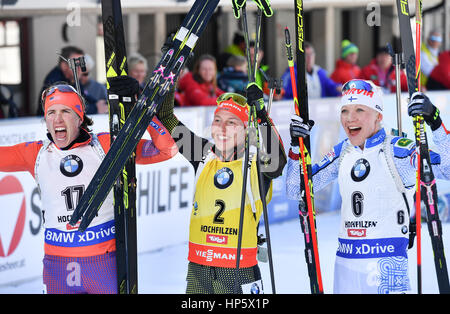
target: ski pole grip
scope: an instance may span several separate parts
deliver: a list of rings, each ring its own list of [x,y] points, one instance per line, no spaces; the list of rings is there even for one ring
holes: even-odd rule
[[[291,42],[290,37],[289,29],[286,26],[285,31],[285,43],[287,52],[288,64],[289,66],[293,66],[294,65],[293,58]]]

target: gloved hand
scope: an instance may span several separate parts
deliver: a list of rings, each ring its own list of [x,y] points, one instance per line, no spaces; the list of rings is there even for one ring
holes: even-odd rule
[[[107,78],[109,85],[109,93],[117,95],[123,97],[132,97],[134,100],[139,94],[139,82],[135,79],[129,76],[118,76]]]
[[[310,131],[314,125],[315,124],[313,120],[310,120],[305,123],[304,123],[302,118],[295,114],[291,116],[290,130],[291,140],[291,146],[299,146],[299,137],[305,138],[310,135]]]
[[[163,55],[167,53],[167,52],[173,45],[173,38],[175,34],[173,33],[171,33],[167,38],[166,40],[161,48],[161,52]]]
[[[411,95],[410,103],[409,101],[408,106],[408,115],[412,116],[421,115],[423,116],[425,122],[430,126],[433,131],[439,128],[442,123],[439,113],[440,113],[438,108],[434,106],[430,100],[424,93],[420,92],[416,92]]]
[[[247,102],[249,106],[254,106],[256,107],[256,111],[258,112],[265,108],[264,105],[264,95],[262,90],[255,82],[251,83],[247,86]]]
[[[266,17],[269,17],[273,15],[273,11],[270,5],[270,0],[254,0],[254,1],[258,7],[258,8],[262,10]],[[232,0],[232,4],[235,17],[236,18],[240,18],[240,12],[239,10],[243,7],[247,0]]]
[[[173,117],[174,113],[174,106],[175,106],[174,102],[175,88],[171,88],[167,94],[167,95],[158,110],[157,115],[160,121],[164,123],[166,119]]]

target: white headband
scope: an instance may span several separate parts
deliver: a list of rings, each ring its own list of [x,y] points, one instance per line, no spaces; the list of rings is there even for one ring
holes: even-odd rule
[[[341,100],[341,107],[345,105],[354,105],[358,104],[367,106],[373,109],[382,114],[383,114],[383,106],[382,93],[381,89],[370,81],[358,80],[353,80],[344,84]],[[371,88],[367,88],[367,84],[369,84]]]

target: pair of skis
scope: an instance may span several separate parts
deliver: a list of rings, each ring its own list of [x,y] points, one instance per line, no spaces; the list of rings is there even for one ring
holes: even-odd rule
[[[196,0],[176,34],[172,39],[171,46],[160,60],[134,106],[130,111],[130,106],[126,107],[123,100],[109,94],[111,139],[111,147],[105,157],[79,202],[77,207],[73,213],[69,223],[74,226],[81,220],[78,230],[84,232],[96,215],[111,189],[115,184],[115,219],[120,218],[115,222],[121,226],[115,230],[124,234],[118,236],[117,250],[119,274],[119,292],[128,293],[137,293],[136,228],[135,194],[134,151],[140,139],[162,103],[167,93],[174,85],[181,71],[218,4],[220,0]],[[105,36],[105,51],[107,76],[126,75],[126,53],[124,39],[120,0],[106,1],[101,2]]]
[[[120,172],[114,185],[114,208],[116,251],[118,294],[137,294],[138,290],[137,257],[137,232],[136,209],[136,179],[135,152],[133,151]],[[120,0],[102,0],[102,19],[104,34],[105,61],[107,78],[127,75],[128,70],[126,49],[124,32]],[[130,97],[121,97],[110,92],[107,82],[109,113],[110,139],[112,144],[118,135],[133,107],[135,101]]]
[[[438,211],[438,199],[436,183],[434,175],[432,171],[428,145],[423,116],[413,116],[414,129],[417,151],[417,171],[416,194],[416,225],[417,247],[417,267],[418,293],[422,294],[421,259],[421,200],[423,200],[427,214],[427,223],[433,249],[435,266],[438,284],[440,293],[450,293],[450,288],[442,235],[442,227]],[[414,46],[410,23],[409,7],[408,0],[397,0],[397,6],[399,21],[401,40],[406,68],[409,96],[420,89],[420,79],[419,75],[420,71],[421,12],[422,0],[416,0],[416,51],[414,51]]]
[[[299,216],[302,231],[304,235],[305,247],[305,255],[310,281],[311,294],[323,294],[323,287],[319,256],[315,214],[312,174],[310,151],[310,142],[309,137],[304,139],[300,136],[299,141],[300,159],[299,157],[300,169],[300,183],[302,194],[302,199],[299,203]],[[288,64],[290,71],[295,113],[302,118],[305,124],[309,119],[306,73],[306,67],[304,45],[303,0],[295,0],[296,51],[297,67],[297,75],[295,74],[294,61],[289,30],[285,27],[285,42],[287,53]]]

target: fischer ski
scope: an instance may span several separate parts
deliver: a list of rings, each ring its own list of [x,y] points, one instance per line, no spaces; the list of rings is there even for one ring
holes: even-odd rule
[[[299,215],[301,227],[304,234],[305,246],[305,257],[308,269],[308,273],[310,280],[311,294],[323,294],[323,287],[320,264],[317,238],[312,175],[311,159],[309,154],[310,148],[310,143],[309,138],[304,139],[299,137],[300,160],[300,178],[301,190],[305,191],[302,195],[302,200],[299,204]],[[285,28],[285,35],[288,63],[290,70],[292,88],[293,92],[295,112],[299,116],[306,122],[309,121],[305,58],[303,40],[303,5],[302,0],[296,0],[296,29],[297,41],[296,45],[297,69],[297,80],[295,74],[293,57],[289,29]],[[297,88],[299,91],[299,97],[297,94]]]
[[[416,214],[418,254],[418,293],[421,293],[421,271],[420,240],[421,216],[420,212],[421,200],[422,199],[426,208],[428,228],[432,244],[433,251],[438,284],[440,293],[450,293],[450,288],[442,235],[442,227],[438,211],[438,199],[436,181],[431,166],[430,157],[427,138],[425,130],[424,120],[422,116],[413,116],[414,130],[418,157],[417,160],[418,166],[416,188]],[[419,90],[418,76],[416,74],[416,58],[411,30],[408,0],[397,0],[397,6],[402,47],[404,54],[407,75],[408,89],[410,97],[415,92]],[[419,0],[416,14],[420,14],[420,8],[421,4]],[[420,56],[420,50],[415,52]]]
[[[186,16],[180,28],[172,40],[172,45],[164,55],[156,67],[124,124],[111,146],[109,151],[87,188],[73,214],[69,223],[74,226],[81,218],[79,231],[84,232],[98,211],[124,165],[135,148],[165,98],[167,93],[174,85],[185,63],[218,4],[219,0],[196,0],[192,7]]]
[[[118,294],[137,294],[138,290],[137,281],[137,241],[136,218],[136,181],[135,152],[133,152],[120,173],[114,185],[114,208],[116,251]],[[102,0],[102,18],[104,34],[104,39],[106,74],[108,78],[127,74],[127,57],[120,0]],[[111,143],[113,143],[126,120],[134,104],[130,96],[121,98],[117,95],[111,94],[109,90],[109,84],[107,84],[108,91],[109,121]]]

